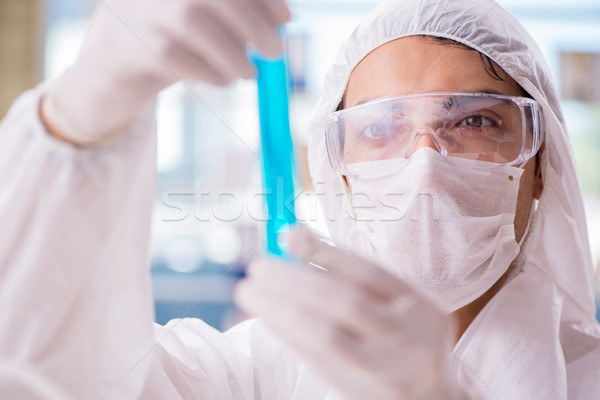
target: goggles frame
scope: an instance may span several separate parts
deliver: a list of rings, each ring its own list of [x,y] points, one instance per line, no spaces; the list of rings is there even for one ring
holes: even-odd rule
[[[429,92],[399,96],[387,96],[376,99],[345,109],[333,112],[325,118],[325,138],[328,156],[331,168],[342,175],[349,176],[355,175],[346,168],[344,160],[344,149],[339,143],[340,132],[339,125],[344,121],[344,116],[355,111],[364,110],[374,106],[405,100],[431,97],[436,98],[442,98],[461,97],[474,100],[478,98],[485,99],[495,99],[501,101],[510,101],[518,106],[521,116],[521,148],[518,157],[511,161],[505,163],[489,162],[489,167],[512,166],[522,165],[536,154],[544,141],[545,135],[543,114],[541,108],[536,100],[527,97],[499,95],[482,92]],[[436,132],[432,130],[431,132],[435,137],[437,151],[448,161],[448,153],[441,143]],[[412,154],[409,150],[402,158],[409,159]],[[530,147],[526,148],[526,143],[531,143]],[[531,141],[526,137],[531,134]]]

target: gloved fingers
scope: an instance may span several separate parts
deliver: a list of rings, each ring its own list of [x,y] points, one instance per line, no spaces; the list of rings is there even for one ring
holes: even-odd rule
[[[381,334],[393,330],[397,333],[403,324],[400,317],[391,322],[385,312],[386,303],[374,296],[370,292],[345,281],[341,281],[327,272],[310,267],[304,268],[292,267],[274,259],[267,258],[253,261],[248,270],[248,279],[255,281],[265,290],[272,292],[281,297],[285,297],[296,306],[308,310],[312,313],[317,314],[337,325],[344,326],[348,332],[353,332],[354,336]]]
[[[168,60],[167,67],[173,75],[173,81],[188,78],[200,80],[218,86],[225,86],[231,83],[232,79],[230,75],[224,75],[221,70],[215,68],[210,64],[206,62],[206,60],[196,53],[191,51],[186,51],[179,47],[177,51],[173,51],[167,55],[166,59]]]
[[[263,8],[264,6],[261,1],[256,4],[254,2],[245,0],[244,1],[230,0],[231,1],[215,2],[215,12],[219,13],[220,17],[223,21],[227,21],[229,28],[237,32],[240,37],[244,38],[244,42],[250,42],[266,56],[276,56],[281,53],[282,49],[281,41],[276,32],[277,24],[281,22],[276,20],[272,17]]]
[[[389,319],[393,320],[398,318],[398,316],[404,316],[404,320],[412,326],[420,326],[424,327],[426,332],[431,333],[428,337],[432,338],[436,341],[441,341],[448,344],[450,340],[449,332],[451,332],[450,325],[450,317],[444,314],[433,304],[418,293],[413,291],[405,294],[395,299],[389,303],[389,307],[385,309]]]
[[[229,28],[226,22],[222,21],[219,15],[209,8],[191,8],[181,26],[172,28],[174,42],[170,43],[167,40],[167,46],[173,47],[177,51],[193,51],[197,58],[201,58],[213,68],[217,70],[229,80],[233,80],[239,77],[249,78],[253,76],[254,70],[246,56],[246,48],[244,39],[236,31]]]
[[[386,299],[393,299],[413,290],[409,285],[403,282],[399,278],[384,270],[371,265],[365,260],[347,250],[331,246],[321,241],[314,235],[304,228],[296,228],[287,233],[285,237],[290,252],[297,257],[325,268],[331,273],[339,277],[356,283],[369,288],[373,292]]]
[[[255,279],[251,277],[238,284],[235,294],[237,304],[249,314],[260,317],[270,329],[307,362],[331,384],[346,393],[352,393],[360,398],[386,398],[395,398],[402,387],[403,377],[413,378],[415,366],[422,361],[412,359],[414,350],[410,348],[392,347],[385,347],[378,336],[362,334],[358,337],[356,332],[345,325],[331,320],[327,314],[320,313],[298,301],[299,296],[282,294],[282,290],[273,290],[272,286],[264,286],[264,279]],[[316,293],[306,293],[306,297],[314,297]],[[329,308],[329,304],[323,304],[321,309]]]
[[[249,315],[261,318],[268,327],[278,336],[286,342],[299,354],[304,358],[317,358],[322,357],[327,360],[332,360],[339,357],[337,347],[346,347],[352,339],[346,331],[340,330],[332,331],[329,323],[324,323],[321,318],[316,316],[310,311],[298,306],[294,300],[277,292],[267,289],[255,279],[247,278],[237,284],[234,294],[236,304]],[[328,342],[331,346],[323,345]]]
[[[311,261],[328,269],[326,272],[314,271],[329,281],[315,297],[320,298],[329,294],[339,299],[344,298],[325,286],[334,287],[339,280],[343,283],[342,289],[351,285],[351,292],[346,295],[346,307],[338,305],[336,309],[343,309],[362,315],[360,319],[368,322],[372,332],[387,333],[398,338],[404,338],[399,333],[407,326],[427,330],[431,339],[449,344],[452,340],[453,328],[450,323],[449,317],[440,312],[435,305],[396,276],[373,265],[368,265],[351,253],[328,245],[320,241],[312,234],[304,229],[295,229],[286,234],[290,252],[304,260]],[[363,301],[368,298],[372,302],[378,302],[376,307],[366,307],[370,303]],[[360,300],[349,301],[348,299],[358,299],[357,293],[363,294]],[[336,298],[326,301],[332,304],[336,303]]]
[[[363,390],[365,386],[371,386],[359,381],[365,374],[356,368],[357,363],[350,360],[351,350],[355,347],[352,335],[309,311],[298,307],[286,297],[266,290],[255,281],[247,279],[237,284],[235,292],[235,298],[237,305],[250,315],[260,317],[268,328],[287,345],[290,349],[304,360],[329,383],[347,392]]]
[[[282,24],[291,21],[291,14],[285,0],[249,0],[249,4],[254,4],[266,13],[270,15],[271,21],[275,24]]]
[[[274,259],[261,259],[253,262],[248,271],[248,279],[261,289],[262,293],[270,293],[274,298],[285,299],[291,308],[304,310],[317,318],[330,323],[333,327],[356,339],[359,343],[377,343],[387,349],[394,349],[397,353],[406,349],[415,349],[418,345],[443,348],[447,340],[448,326],[445,315],[429,314],[427,309],[422,310],[418,304],[422,301],[416,293],[408,293],[402,298],[390,302],[378,298],[362,288],[340,280],[324,271],[291,267],[284,263]],[[360,350],[361,346],[356,345],[355,350]]]

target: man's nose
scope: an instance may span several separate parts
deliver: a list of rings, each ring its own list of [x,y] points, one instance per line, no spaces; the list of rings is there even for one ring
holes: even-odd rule
[[[412,154],[422,148],[428,147],[440,153],[440,150],[434,139],[430,135],[429,133],[425,132],[417,133],[417,137],[412,150]]]

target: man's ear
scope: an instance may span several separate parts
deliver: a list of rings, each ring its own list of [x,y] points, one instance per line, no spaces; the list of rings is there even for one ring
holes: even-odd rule
[[[542,156],[545,146],[543,142],[536,156],[536,162],[535,175],[533,185],[534,185],[533,192],[533,196],[536,200],[540,199],[543,189],[542,168],[541,164]]]

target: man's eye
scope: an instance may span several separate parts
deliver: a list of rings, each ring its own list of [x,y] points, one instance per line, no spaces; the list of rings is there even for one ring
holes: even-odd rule
[[[375,138],[379,138],[387,135],[387,130],[384,124],[378,123],[370,123],[361,128],[360,133],[360,137]]]
[[[481,115],[472,115],[467,117],[458,123],[458,126],[464,126],[476,128],[492,127],[497,125],[495,121],[488,117]]]

